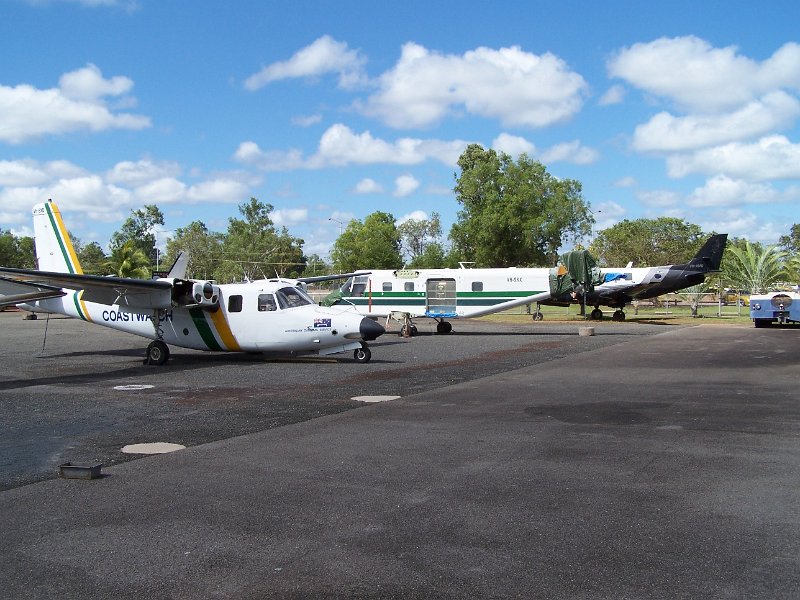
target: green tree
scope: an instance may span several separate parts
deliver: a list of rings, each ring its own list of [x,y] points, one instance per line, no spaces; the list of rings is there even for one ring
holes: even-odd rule
[[[418,267],[441,267],[441,262],[434,264],[428,264],[433,260],[444,257],[444,251],[441,241],[442,232],[439,213],[433,212],[430,219],[410,219],[400,224],[397,228],[401,243],[401,248],[407,265]]]
[[[157,225],[164,226],[164,215],[156,205],[146,205],[143,209],[135,210],[123,223],[120,229],[111,236],[110,244],[111,252],[130,241],[135,247],[143,252],[151,261],[155,262],[155,247],[156,239],[154,231]]]
[[[729,245],[726,249],[727,260],[724,261],[722,266],[724,279],[737,289],[747,290],[751,294],[768,292],[773,285],[786,277],[784,263],[787,253],[774,246],[763,247],[745,240],[742,245]]]
[[[106,270],[117,277],[121,277],[145,279],[150,277],[150,269],[151,263],[149,257],[141,249],[136,246],[132,240],[130,240],[113,249],[105,264]]]
[[[308,277],[327,275],[333,273],[333,266],[323,258],[317,254],[312,254],[306,258],[303,270],[303,275]]]
[[[346,228],[333,245],[331,256],[335,269],[344,272],[362,269],[383,269],[398,268],[402,266],[403,262],[400,250],[400,236],[396,226],[394,217],[388,213],[376,211],[365,218],[363,223],[355,219],[350,221]]]
[[[189,261],[187,267],[187,277],[202,279],[215,279],[215,261],[221,257],[222,251],[222,234],[210,232],[202,221],[194,221],[185,227],[175,230],[175,235],[167,241],[166,252],[162,258],[163,268],[167,269],[173,264],[180,251],[186,251],[189,255]]]
[[[437,242],[433,242],[426,245],[423,251],[414,257],[411,261],[407,263],[407,267],[422,268],[441,268],[455,265],[448,264],[447,254],[442,244]]]
[[[0,230],[0,266],[15,268],[36,268],[36,263],[33,243],[33,239],[29,237],[17,237],[12,232]]]
[[[792,254],[800,253],[800,224],[793,224],[788,235],[781,236],[778,242],[779,246],[786,251]]]
[[[470,144],[458,160],[461,173],[456,179],[455,193],[461,208],[458,219],[451,229],[450,238],[461,260],[472,261],[483,267],[532,266],[551,266],[555,264],[560,249],[565,242],[590,234],[593,218],[582,196],[580,182],[570,179],[559,179],[548,173],[544,165],[522,154],[515,163],[508,154],[483,149],[480,145]]]
[[[709,287],[709,281],[704,281],[704,282],[685,288],[676,294],[682,300],[689,303],[692,317],[697,317],[701,299],[708,291]]]
[[[691,259],[707,237],[699,226],[680,219],[669,217],[661,217],[656,219],[625,220],[599,232],[591,246],[592,252],[602,265],[622,267],[632,260],[635,267],[644,267],[671,264],[680,264]]]
[[[106,274],[105,266],[107,258],[100,245],[96,242],[93,242],[81,247],[80,251],[76,250],[82,269],[85,274],[103,275]]]
[[[282,276],[293,276],[300,272],[304,263],[302,251],[303,240],[290,236],[285,227],[277,231],[270,216],[274,206],[259,201],[251,197],[249,201],[238,206],[242,218],[230,218],[227,232],[223,235],[222,245],[223,253],[222,262],[215,268],[216,278],[221,281],[231,281],[245,277],[251,279],[278,274]]]

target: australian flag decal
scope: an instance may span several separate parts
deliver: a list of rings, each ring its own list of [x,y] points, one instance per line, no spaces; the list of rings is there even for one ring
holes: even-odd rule
[[[314,328],[331,328],[331,318],[315,318],[314,321]]]

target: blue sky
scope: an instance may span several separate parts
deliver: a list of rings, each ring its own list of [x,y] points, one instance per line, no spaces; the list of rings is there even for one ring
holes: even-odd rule
[[[273,220],[305,240],[305,252],[326,256],[342,224],[380,209],[400,220],[440,214],[446,233],[460,208],[452,191],[457,159],[468,142],[537,158],[556,176],[579,179],[601,229],[627,218],[674,216],[719,232],[773,244],[797,222],[800,197],[800,6],[795,2],[535,2],[349,2],[239,2],[118,0],[0,0],[0,228],[30,236],[30,207],[50,197],[58,203],[72,232],[84,242],[97,241],[103,246],[133,209],[156,203],[166,215],[162,243],[172,230],[199,219],[212,230],[223,231],[238,205],[253,196],[274,206]]]

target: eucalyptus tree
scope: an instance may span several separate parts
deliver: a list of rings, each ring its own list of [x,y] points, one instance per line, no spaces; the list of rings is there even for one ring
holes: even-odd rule
[[[147,205],[142,209],[132,210],[130,215],[123,223],[120,229],[111,235],[110,246],[112,251],[128,242],[140,250],[152,260],[155,258],[155,248],[156,242],[155,231],[157,225],[164,226],[164,215],[156,205]]]
[[[670,217],[662,217],[653,219],[624,220],[606,229],[600,231],[592,243],[592,250],[601,264],[609,266],[623,266],[632,260],[636,267],[644,267],[671,264],[680,264],[691,259],[707,237],[698,225],[689,223],[684,220]]]
[[[331,251],[331,259],[336,270],[343,272],[361,269],[383,269],[398,268],[403,265],[401,249],[400,235],[396,226],[394,217],[388,213],[377,211],[368,215],[363,222],[356,219],[351,220],[340,236],[336,240]]]
[[[443,246],[441,242],[442,231],[439,213],[433,212],[430,219],[408,219],[396,227],[400,237],[401,249],[407,266],[422,267],[441,267],[445,255]]]
[[[101,247],[97,242],[90,242],[89,244],[83,245],[77,253],[84,274],[105,275],[106,273],[105,268],[107,257]]]
[[[181,250],[190,254],[186,273],[188,277],[200,279],[216,279],[215,270],[215,260],[221,259],[222,234],[210,232],[202,221],[197,220],[190,223],[185,227],[176,229],[173,237],[168,240],[165,253],[162,259],[164,268],[168,268],[174,261]]]
[[[27,236],[20,237],[16,236],[10,231],[4,231],[0,228],[0,266],[16,268],[36,268],[36,263],[34,250],[33,239]]]
[[[455,193],[461,208],[449,234],[455,251],[463,261],[473,261],[482,267],[532,266],[551,266],[555,264],[561,247],[566,243],[590,234],[593,217],[583,198],[581,184],[577,180],[556,178],[549,173],[544,165],[523,154],[515,161],[507,154],[472,144],[464,150],[458,161],[461,172],[456,178]]]
[[[222,236],[222,255],[220,263],[215,267],[216,278],[222,282],[245,278],[252,279],[276,275],[293,275],[298,273],[304,261],[302,250],[303,240],[290,236],[285,227],[277,230],[270,216],[274,206],[251,197],[247,203],[240,204],[238,208],[242,218],[230,218],[227,230]]]

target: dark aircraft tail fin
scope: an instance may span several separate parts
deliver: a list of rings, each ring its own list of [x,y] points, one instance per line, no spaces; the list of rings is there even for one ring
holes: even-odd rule
[[[716,234],[711,236],[695,255],[690,262],[685,265],[687,270],[703,272],[708,272],[719,271],[725,247],[726,247],[727,234]]]

